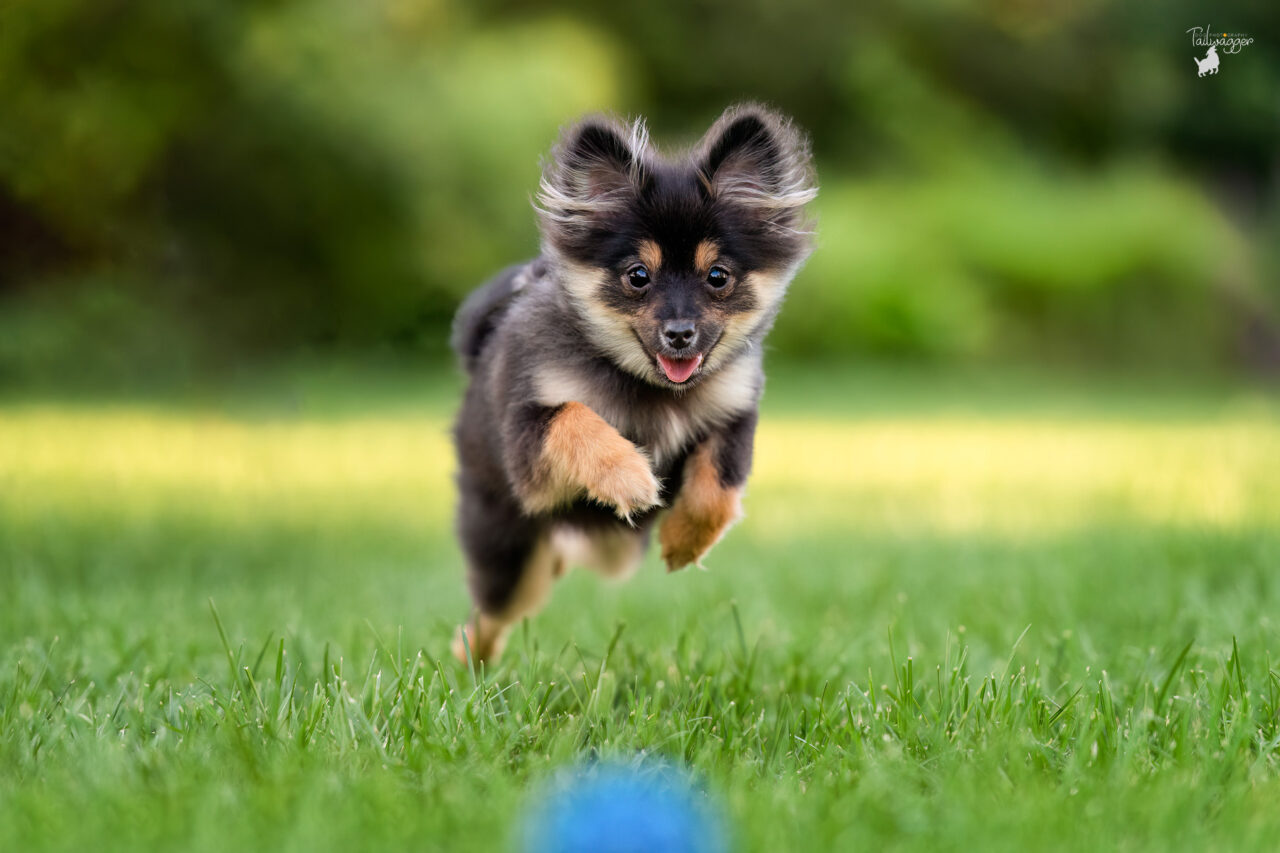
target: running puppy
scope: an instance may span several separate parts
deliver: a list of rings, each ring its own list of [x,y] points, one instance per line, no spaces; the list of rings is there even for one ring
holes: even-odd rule
[[[780,306],[787,285],[812,248],[804,207],[816,194],[807,141],[785,118],[758,105],[729,108],[690,152],[678,158],[663,157],[649,143],[643,122],[626,125],[608,118],[589,118],[566,130],[545,169],[537,199],[543,254],[531,262],[510,268],[467,298],[455,318],[452,343],[471,379],[455,429],[460,497],[457,525],[467,560],[475,614],[453,643],[458,658],[495,659],[512,624],[542,605],[555,578],[570,564],[586,565],[612,577],[626,575],[640,562],[657,519],[662,556],[671,571],[699,561],[740,515],[740,495],[748,474],[762,385],[762,342]]]

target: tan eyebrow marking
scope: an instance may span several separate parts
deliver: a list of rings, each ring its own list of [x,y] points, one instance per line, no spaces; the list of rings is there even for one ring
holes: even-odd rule
[[[651,271],[655,271],[661,266],[662,260],[662,253],[661,249],[657,243],[651,240],[644,240],[639,245],[637,254],[640,259]]]
[[[719,244],[712,240],[704,240],[699,243],[695,252],[695,268],[699,275],[705,276],[718,259],[719,255]]]

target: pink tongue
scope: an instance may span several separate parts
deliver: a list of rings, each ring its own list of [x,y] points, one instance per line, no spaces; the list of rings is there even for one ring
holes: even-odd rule
[[[659,355],[658,362],[669,380],[675,383],[683,383],[695,372],[702,360],[702,355],[700,354],[692,358],[684,359],[674,359]]]

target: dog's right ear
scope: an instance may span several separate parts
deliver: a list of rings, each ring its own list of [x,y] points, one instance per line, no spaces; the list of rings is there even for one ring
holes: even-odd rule
[[[537,206],[546,226],[575,229],[587,228],[602,215],[626,206],[644,181],[650,155],[646,128],[640,120],[629,126],[612,119],[600,117],[587,119],[569,128],[562,136],[545,166],[537,199]]]

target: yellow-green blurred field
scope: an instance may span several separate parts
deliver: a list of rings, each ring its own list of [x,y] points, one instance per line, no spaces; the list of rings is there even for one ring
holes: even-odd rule
[[[1245,392],[1189,417],[1182,413],[1170,420],[1090,412],[1061,416],[1032,412],[932,412],[914,416],[879,411],[852,417],[773,408],[760,427],[746,535],[765,538],[801,529],[1047,535],[1073,531],[1105,519],[1227,529],[1280,519],[1280,405],[1258,393]],[[8,406],[0,423],[0,463],[15,518],[68,509],[133,518],[182,510],[230,526],[307,521],[355,525],[369,521],[417,530],[444,528],[452,511],[450,417],[436,405],[385,413],[287,417],[259,414],[240,415],[149,405],[32,404]]]
[[[176,403],[7,400],[0,412],[0,848],[492,849],[509,842],[529,792],[557,769],[589,756],[657,755],[688,765],[728,813],[739,849],[958,848],[1263,848],[1279,829],[1280,680],[1271,659],[1280,649],[1280,404],[1264,390],[1074,380],[1059,393],[1051,376],[972,384],[921,374],[806,373],[775,371],[762,420],[745,519],[706,561],[710,571],[665,575],[654,558],[624,587],[572,573],[544,613],[524,626],[506,659],[479,682],[447,658],[448,635],[467,607],[451,526],[449,419],[454,379],[281,380],[254,391]]]

